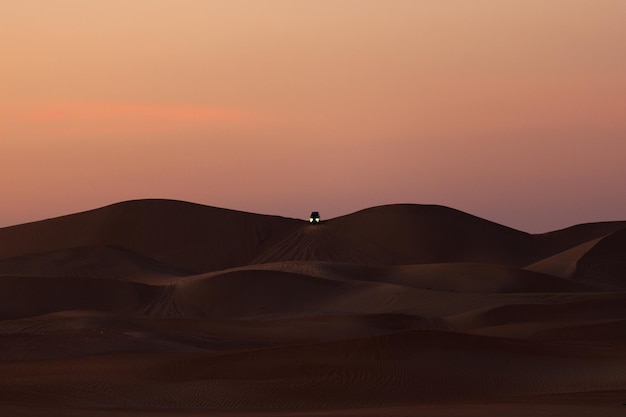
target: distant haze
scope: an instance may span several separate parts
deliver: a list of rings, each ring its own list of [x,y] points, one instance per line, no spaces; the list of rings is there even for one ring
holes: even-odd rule
[[[315,209],[326,219],[372,206],[393,203],[444,204],[524,231],[541,232],[585,222],[626,219],[626,23],[625,0],[476,0],[472,1],[354,0],[150,0],[15,0],[0,2],[0,191],[0,227],[81,211],[129,199],[170,198],[259,213],[304,218]]]

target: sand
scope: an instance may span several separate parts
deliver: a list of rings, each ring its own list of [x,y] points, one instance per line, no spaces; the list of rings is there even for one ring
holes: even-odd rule
[[[252,214],[168,200],[141,200],[44,221],[0,229],[0,409],[2,415],[117,416],[340,416],[485,416],[609,416],[626,414],[626,279],[623,274],[626,222],[588,224],[540,235],[531,235],[440,206],[398,205],[377,207],[314,225],[299,220]]]

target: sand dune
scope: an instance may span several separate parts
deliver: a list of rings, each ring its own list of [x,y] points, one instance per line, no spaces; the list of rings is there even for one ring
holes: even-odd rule
[[[588,251],[578,260],[576,270],[572,277],[580,281],[602,283],[626,290],[626,229],[614,233],[602,239],[592,248]]]
[[[0,229],[0,259],[39,253],[46,253],[78,248],[110,246],[123,249],[177,268],[199,272],[226,268],[247,263],[266,247],[270,247],[301,222],[291,219],[247,213],[170,200],[140,200],[116,204],[95,210],[38,222]]]
[[[600,293],[598,294],[571,294],[566,297],[554,297],[550,302],[536,303],[518,303],[482,308],[472,311],[468,311],[452,317],[448,317],[447,322],[456,328],[475,328],[523,322],[555,322],[560,324],[567,323],[578,323],[584,321],[618,319],[626,315],[626,293]]]
[[[537,236],[522,232],[441,206],[399,205],[376,207],[314,225],[298,220],[240,212],[166,200],[131,201],[51,220],[0,229],[0,410],[3,415],[40,415],[91,416],[154,415],[350,416],[623,415],[626,398],[626,272],[626,222],[585,224]]]
[[[45,264],[41,269],[47,269],[51,254],[75,251],[88,251],[97,248],[111,248],[166,265],[170,268],[197,273],[250,264],[299,260],[332,261],[384,265],[453,262],[497,263],[516,267],[529,264],[626,226],[624,222],[589,224],[541,235],[531,235],[446,207],[422,205],[395,205],[376,207],[327,221],[318,227],[299,220],[234,211],[171,200],[140,200],[121,203],[82,213],[0,229],[0,260],[31,255],[30,263],[37,263],[36,256],[41,255]]]
[[[516,265],[525,260],[533,257],[532,236],[470,215],[462,212],[439,206],[409,205],[394,205],[377,207],[327,221],[319,226],[309,226],[298,229],[285,239],[256,258],[253,263],[305,260],[310,261],[335,261],[379,265],[448,262],[490,262]]]
[[[591,291],[594,287],[573,281],[552,276],[493,264],[459,263],[446,263],[409,265],[386,267],[374,267],[343,263],[331,263],[307,262],[305,263],[284,263],[274,264],[270,267],[276,270],[299,272],[321,277],[387,283],[428,290],[476,293],[518,293],[541,292],[566,292]]]
[[[333,280],[374,282],[392,284],[425,290],[471,293],[522,293],[545,292],[574,292],[603,291],[605,286],[582,283],[549,275],[492,264],[456,263],[425,264],[394,266],[382,266],[362,265],[338,262],[294,261],[263,264],[234,268],[229,270],[194,276],[179,280],[181,282],[197,280],[227,273],[249,271],[274,271],[292,273]]]
[[[433,313],[431,304],[433,292],[387,283],[342,280],[317,277],[289,272],[242,270],[211,276],[178,285],[172,295],[171,299],[164,302],[164,311],[170,311],[169,303],[174,303],[179,315],[196,317],[261,318],[273,319],[283,317],[293,318],[300,317],[314,317],[322,315],[339,315],[397,313],[421,315],[425,313],[430,317],[435,317],[438,313]]]
[[[100,279],[35,277],[13,276],[0,276],[0,319],[27,317],[54,312],[72,310],[86,310],[101,311],[130,314],[139,309],[159,292],[160,288],[139,284]]]
[[[609,289],[626,289],[626,259],[624,255],[626,251],[626,228],[605,236],[594,239],[525,267],[526,270],[545,273],[555,276],[570,278],[579,282]]]
[[[613,233],[626,228],[626,221],[616,221],[612,222],[600,222],[577,225],[563,229],[541,234],[535,236],[538,244],[542,246],[547,253],[555,254],[584,243]]]
[[[165,264],[122,248],[107,246],[94,246],[69,249],[43,253],[31,254],[0,260],[0,275],[15,275],[37,277],[51,277],[55,278],[64,277],[95,278],[131,281],[136,282],[155,283],[178,277],[187,276],[193,272]]]
[[[581,257],[598,243],[603,238],[596,238],[559,253],[527,266],[523,269],[530,271],[538,272],[564,278],[571,278],[574,274],[577,268],[577,264]]]

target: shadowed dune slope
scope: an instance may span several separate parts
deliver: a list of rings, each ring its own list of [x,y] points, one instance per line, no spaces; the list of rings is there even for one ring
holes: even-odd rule
[[[576,270],[573,276],[575,279],[587,282],[595,282],[605,284],[626,290],[626,228],[608,236],[602,239],[578,260]]]
[[[568,278],[572,277],[576,270],[577,264],[581,257],[598,243],[603,238],[597,238],[574,247],[524,267],[524,270],[532,271],[551,275],[557,277]]]
[[[107,246],[96,246],[69,249],[51,252],[26,255],[0,260],[0,275],[14,275],[36,277],[50,277],[54,278],[65,277],[96,278],[132,281],[133,282],[157,283],[162,280],[169,281],[176,277],[190,275],[190,271],[170,266],[156,260],[139,255],[125,249]]]
[[[253,263],[305,260],[347,262],[378,265],[390,265],[447,262],[486,262],[518,265],[536,256],[531,235],[484,220],[456,210],[440,206],[406,204],[375,207],[324,222],[320,225],[309,226],[297,229],[288,237],[256,258]]]
[[[566,302],[547,304],[525,304],[507,305],[489,309],[488,313],[481,316],[491,324],[525,320],[546,321],[556,320],[565,321],[594,320],[616,319],[626,316],[626,294],[622,294],[588,296]]]
[[[288,317],[301,315],[371,313],[386,312],[385,306],[394,309],[411,306],[410,300],[416,300],[410,288],[396,287],[389,287],[382,284],[353,281],[343,281],[287,272],[256,270],[239,270],[179,284],[176,288],[173,300],[176,309],[184,316],[215,317],[270,317],[279,315]],[[395,295],[401,298],[390,305],[390,297]]]
[[[130,314],[137,312],[150,302],[161,290],[160,288],[134,283],[94,278],[90,279],[78,278],[19,277],[0,276],[0,320],[28,317],[55,312],[71,310],[88,310]]]
[[[140,351],[148,353],[168,352],[172,353],[189,352],[225,352],[331,341],[385,334],[409,329],[432,330],[446,329],[442,321],[423,318],[418,316],[398,314],[368,314],[309,316],[292,318],[276,317],[271,320],[227,320],[216,318],[188,319],[155,317],[128,317],[120,314],[88,311],[69,311],[25,318],[0,321],[0,361],[54,359],[110,353]]]
[[[144,267],[151,261],[166,270],[178,273],[200,273],[251,264],[287,261],[328,261],[375,265],[394,265],[451,262],[494,263],[518,267],[540,260],[621,227],[619,222],[585,225],[541,235],[530,235],[447,207],[428,205],[403,204],[375,207],[324,222],[314,226],[300,220],[235,211],[170,200],[138,200],[113,205],[90,211],[43,221],[0,229],[0,269],[15,274],[31,275],[33,269],[68,270],[70,275],[77,267],[70,252],[90,253],[92,263],[96,264],[97,248],[107,248],[136,255]],[[2,260],[29,255],[27,268],[20,270],[15,259],[3,267]],[[110,251],[99,253],[106,264]]]
[[[595,294],[583,294],[555,295],[546,301],[541,302],[506,304],[495,306],[482,307],[474,310],[468,310],[459,314],[451,315],[446,318],[446,322],[455,329],[462,330],[517,324],[534,324],[534,328],[539,330],[543,327],[562,327],[566,324],[572,326],[601,321],[621,320],[626,316],[626,293],[599,293]],[[538,325],[542,323],[548,326]]]
[[[332,274],[338,274],[346,279],[355,279],[396,284],[416,288],[439,291],[449,291],[471,293],[522,293],[545,292],[572,292],[593,291],[592,287],[572,281],[558,278],[543,274],[520,270],[499,265],[491,264],[459,263],[441,263],[435,264],[408,265],[391,267],[381,267],[369,269],[356,265],[342,264],[326,264],[322,266]]]
[[[542,248],[543,253],[551,255],[556,254],[565,250],[595,239],[603,237],[626,228],[626,221],[614,221],[612,222],[601,222],[581,224],[573,226],[563,229],[541,234],[535,235],[536,244]]]
[[[252,263],[267,263],[285,261],[327,261],[374,265],[398,265],[459,262],[492,263],[516,267],[526,265],[619,229],[626,227],[626,222],[611,222],[587,224],[539,235],[532,235],[491,222],[451,208],[433,205],[397,204],[370,208],[345,216],[326,221],[319,225],[309,225],[296,229],[282,241],[255,258]]]
[[[620,319],[615,320],[603,320],[588,324],[571,323],[567,326],[543,330],[536,332],[535,337],[546,340],[565,340],[584,341],[588,342],[595,341],[619,343],[623,346],[626,346],[626,320]]]
[[[493,264],[461,263],[448,263],[388,266],[357,265],[359,264],[316,261],[289,261],[276,263],[262,264],[233,269],[239,271],[279,271],[307,275],[314,277],[351,281],[360,281],[386,283],[426,290],[459,292],[464,293],[528,293],[551,292],[579,292],[598,291],[598,286],[591,285],[540,273]]]
[[[244,269],[217,274],[207,274],[179,284],[153,305],[149,312],[155,316],[178,317],[206,317],[232,319],[269,319],[364,314],[404,314],[433,318],[490,303],[502,304],[501,299],[485,300],[483,294],[474,294],[432,291],[384,282],[371,282],[352,279],[327,278],[298,273],[269,270],[248,270]],[[527,295],[521,295],[522,300]]]
[[[547,247],[566,247],[581,239],[595,235],[600,235],[556,254],[526,266],[525,270],[539,272],[559,277],[576,279],[598,284],[613,284],[620,280],[609,276],[618,275],[622,272],[616,270],[604,275],[604,269],[608,263],[614,266],[626,255],[626,245],[623,241],[626,231],[624,222],[603,222],[605,223],[588,224],[576,226],[559,231],[537,236],[539,243],[546,244],[546,239],[551,242]],[[594,274],[591,269],[595,270],[604,277],[600,279],[594,278]],[[583,271],[577,272],[580,262],[582,262]],[[594,249],[601,242],[600,248]]]
[[[305,263],[283,263],[241,268],[221,273],[211,273],[181,282],[150,308],[150,314],[169,317],[256,318],[301,317],[354,314],[407,314],[438,319],[453,312],[475,309],[480,306],[541,302],[545,299],[552,299],[561,294],[573,297],[577,294],[586,295],[587,286],[566,280],[529,272],[517,271],[490,265],[469,265],[466,272],[462,264],[450,265],[423,265],[404,267],[364,267],[347,264]]]
[[[246,264],[265,248],[273,245],[302,222],[292,219],[241,212],[170,200],[136,200],[117,204],[90,211],[42,221],[0,229],[0,259],[39,253],[46,253],[77,248],[111,246],[131,251],[141,256],[152,259],[179,269],[201,272]]]

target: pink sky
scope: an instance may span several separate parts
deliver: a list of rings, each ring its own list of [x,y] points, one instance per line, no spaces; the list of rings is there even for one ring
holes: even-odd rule
[[[626,163],[626,3],[622,0],[476,0],[472,1],[406,0],[89,0],[8,0],[0,3],[0,188],[4,192],[0,209],[0,227],[71,213],[135,198],[170,198],[247,211],[303,218],[316,209],[327,219],[374,205],[405,202],[447,205],[524,231],[541,232],[585,222],[626,219]]]

